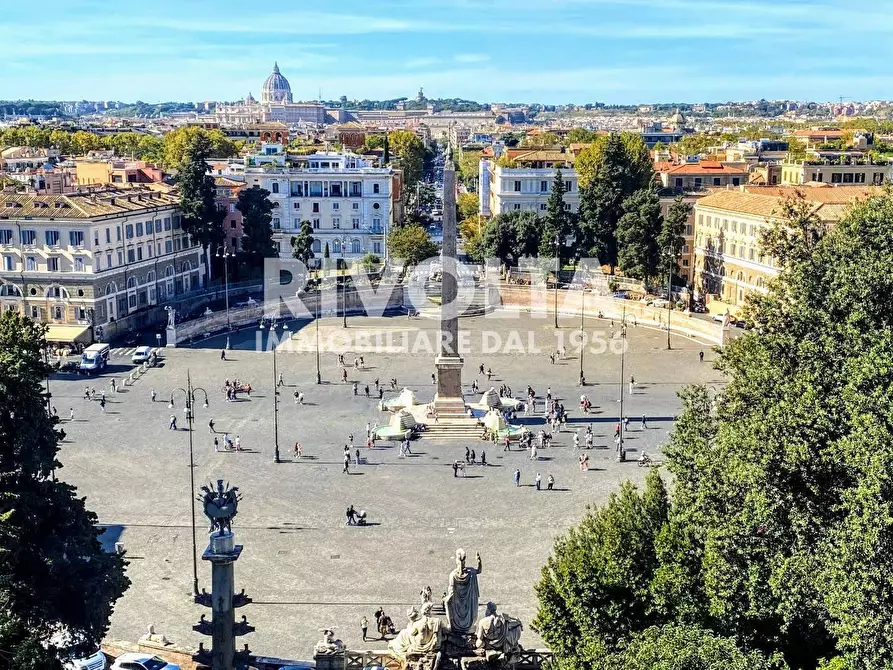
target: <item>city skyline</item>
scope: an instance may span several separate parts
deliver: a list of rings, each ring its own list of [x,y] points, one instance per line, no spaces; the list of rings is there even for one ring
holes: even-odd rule
[[[421,86],[429,97],[459,97],[481,101],[648,103],[660,101],[714,102],[755,99],[866,100],[887,97],[893,77],[880,69],[893,53],[884,37],[893,26],[893,8],[869,1],[871,12],[855,13],[828,0],[771,2],[756,0],[731,6],[710,0],[554,0],[547,14],[533,0],[431,0],[415,3],[399,0],[368,3],[348,0],[336,11],[260,10],[232,2],[192,2],[186,9],[171,0],[160,0],[139,16],[91,0],[74,6],[50,0],[38,21],[27,6],[8,7],[5,25],[0,28],[8,56],[0,80],[0,97],[16,99],[203,100],[235,100],[258,91],[275,60],[290,82],[296,100],[339,97],[381,99],[413,95]]]

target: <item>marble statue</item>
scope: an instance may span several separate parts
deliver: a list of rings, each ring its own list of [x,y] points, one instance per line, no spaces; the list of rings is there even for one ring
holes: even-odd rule
[[[420,658],[437,654],[440,648],[441,636],[441,621],[431,615],[433,604],[429,602],[422,606],[421,613],[414,606],[407,611],[408,623],[388,645],[388,649],[392,656],[403,662],[404,666],[411,659],[416,660]]]
[[[335,637],[333,628],[319,629],[323,634],[323,638],[315,645],[314,652],[317,655],[326,655],[343,653],[345,649],[343,642]]]
[[[176,323],[176,318],[177,310],[167,306],[166,310],[168,313],[168,322],[167,327],[171,328],[175,327]]]
[[[450,631],[458,636],[472,632],[477,614],[479,595],[478,575],[482,572],[482,564],[480,554],[476,553],[477,567],[466,567],[466,552],[461,548],[456,551],[456,568],[450,575],[447,595],[444,601],[446,616]]]
[[[475,635],[476,639],[476,649],[479,654],[486,656],[488,660],[509,661],[514,654],[520,650],[519,640],[523,627],[521,621],[504,614],[497,614],[496,605],[492,602],[487,602],[485,615],[478,622]]]

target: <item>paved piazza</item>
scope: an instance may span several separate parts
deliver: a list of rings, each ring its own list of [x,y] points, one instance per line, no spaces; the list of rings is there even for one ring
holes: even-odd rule
[[[625,478],[640,483],[646,472],[634,462],[641,449],[654,454],[665,440],[679,406],[676,392],[686,383],[722,384],[721,376],[709,364],[714,356],[709,345],[676,336],[668,352],[665,332],[631,326],[625,376],[635,375],[637,390],[623,402],[631,422],[626,442],[631,462],[615,463],[611,437],[618,413],[619,355],[586,354],[587,393],[597,407],[584,419],[579,409],[579,361],[574,354],[552,365],[547,354],[558,342],[550,319],[490,317],[460,320],[472,350],[464,357],[466,398],[473,378],[486,390],[486,378],[477,374],[479,363],[492,368],[494,387],[505,381],[519,398],[530,383],[541,399],[549,386],[570,412],[570,427],[583,433],[590,420],[596,437],[588,473],[580,473],[569,433],[559,433],[552,448],[541,450],[536,464],[516,448],[508,454],[480,441],[456,442],[415,441],[411,457],[398,458],[396,445],[362,452],[363,464],[342,475],[342,449],[351,431],[360,443],[366,422],[387,422],[374,400],[363,398],[363,386],[395,377],[425,401],[432,399],[433,356],[426,350],[426,341],[436,342],[436,322],[405,317],[350,319],[350,332],[406,332],[417,353],[363,353],[368,370],[348,374],[360,383],[360,397],[353,397],[350,384],[341,383],[336,352],[322,353],[323,386],[315,385],[315,353],[282,353],[276,357],[286,385],[280,397],[279,428],[282,463],[273,463],[272,354],[255,351],[255,331],[244,331],[234,339],[228,361],[220,361],[220,338],[191,349],[166,350],[163,364],[120,393],[110,394],[106,413],[82,397],[86,383],[108,391],[110,376],[122,378],[131,368],[124,351],[117,350],[108,373],[91,382],[77,377],[53,378],[51,392],[59,415],[66,418],[73,406],[76,420],[63,422],[67,437],[61,448],[59,477],[76,485],[109,530],[108,539],[124,542],[130,562],[128,572],[133,584],[115,609],[109,637],[133,640],[145,632],[148,623],[175,642],[196,645],[206,639],[191,630],[205,609],[192,602],[189,459],[181,392],[176,399],[179,431],[168,430],[170,390],[185,386],[188,369],[195,385],[208,390],[210,408],[198,406],[194,442],[196,486],[221,477],[240,487],[244,496],[233,528],[245,549],[236,566],[236,581],[255,601],[241,610],[258,631],[241,639],[257,654],[309,659],[321,627],[335,625],[338,636],[353,648],[384,648],[382,643],[361,644],[358,620],[382,605],[400,629],[421,588],[430,584],[437,599],[445,589],[457,546],[482,555],[481,597],[524,622],[523,646],[534,647],[542,643],[529,626],[537,605],[533,588],[557,535],[579,520],[587,504],[604,502]],[[246,453],[215,453],[206,423],[213,417],[221,441],[223,430],[240,436]],[[487,467],[468,466],[466,478],[454,478],[451,463],[464,455],[465,447],[487,452]],[[497,353],[480,354],[485,329],[505,338],[514,329],[520,337]],[[222,391],[225,377],[251,383],[252,395],[227,404]],[[344,512],[349,503],[368,511],[370,527],[345,527]],[[340,319],[323,319],[319,330],[322,343],[341,341]],[[206,522],[197,503],[199,553],[206,547]],[[610,322],[592,320],[586,330],[610,336]],[[199,585],[210,589],[210,566],[199,561]],[[520,353],[515,344],[531,339],[541,353]],[[562,317],[565,337],[580,325],[576,318]],[[292,463],[291,447],[299,439],[306,457]],[[291,396],[297,388],[305,392],[306,405],[296,407]],[[315,327],[304,325],[301,337],[314,343]],[[512,485],[514,468],[521,468],[522,487]],[[548,474],[555,475],[556,491],[544,490]],[[543,492],[532,487],[535,473],[543,475]],[[543,418],[523,418],[536,432]],[[642,412],[648,416],[648,430],[639,428]],[[705,351],[705,364],[698,364],[698,350]]]

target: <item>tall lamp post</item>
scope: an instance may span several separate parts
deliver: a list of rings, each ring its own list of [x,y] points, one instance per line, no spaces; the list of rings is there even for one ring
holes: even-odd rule
[[[225,271],[225,297],[226,305],[227,327],[227,335],[225,348],[229,350],[231,349],[229,332],[231,328],[230,318],[229,297],[228,271],[229,259],[235,257],[235,253],[224,245],[220,245],[217,249],[216,256],[223,259]]]
[[[585,339],[585,302],[586,280],[586,266],[582,266],[583,276],[581,287],[580,332],[580,363],[579,378],[581,387],[585,385],[584,366]]]
[[[175,394],[182,393],[185,397],[185,402],[189,450],[190,485],[189,494],[191,510],[192,552],[193,574],[193,595],[197,596],[199,592],[198,587],[197,562],[195,503],[195,498],[193,494],[195,490],[193,433],[194,410],[196,399],[196,394],[200,393],[204,398],[203,407],[207,409],[209,405],[207,392],[203,388],[192,386],[190,373],[187,369],[187,388],[178,387],[171,391],[168,408],[173,410],[174,406]]]
[[[673,302],[672,297],[672,274],[676,259],[675,259],[671,249],[668,255],[668,280],[667,285],[668,289],[667,302],[667,350],[671,350],[670,326],[670,322]]]
[[[279,393],[277,366],[276,346],[272,346],[273,374],[273,397],[274,441],[274,463],[280,463],[280,455],[278,437],[278,415]],[[269,326],[269,338],[277,333],[277,325],[272,321]],[[283,333],[287,335],[289,332],[289,328],[287,324],[283,324]],[[264,330],[265,327],[262,322],[259,330]]]
[[[341,276],[342,294],[342,306],[343,328],[348,328],[347,319],[347,306],[346,302],[347,292],[346,277],[343,273]],[[342,270],[342,274],[346,269],[346,260],[345,258],[348,239],[345,235],[341,240]]]
[[[619,438],[616,456],[617,463],[625,461],[625,452],[623,447],[624,433],[624,415],[623,411],[624,395],[624,387],[625,353],[627,337],[626,330],[627,326],[626,321],[625,306],[624,306],[621,319],[620,332],[622,343],[620,361],[620,377],[619,400],[619,419],[618,423],[620,427],[618,438]]]
[[[321,305],[321,289],[317,299],[317,305],[315,323],[316,358],[316,382],[318,385],[322,383],[320,365],[319,331],[319,325]]]
[[[560,235],[556,234],[554,241],[556,252],[555,292],[554,299],[554,327],[558,330],[558,293],[560,269]]]

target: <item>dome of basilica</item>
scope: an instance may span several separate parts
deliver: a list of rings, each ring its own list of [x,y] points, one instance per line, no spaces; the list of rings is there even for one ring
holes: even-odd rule
[[[285,77],[280,72],[278,66],[278,62],[274,66],[272,74],[265,80],[261,93],[261,103],[292,103],[292,95],[289,83]]]

